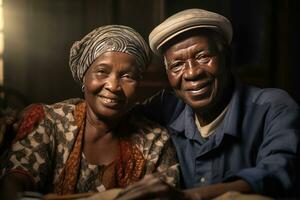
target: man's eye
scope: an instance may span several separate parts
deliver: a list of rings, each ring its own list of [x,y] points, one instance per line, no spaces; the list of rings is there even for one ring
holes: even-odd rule
[[[184,64],[183,62],[175,62],[177,63],[173,63],[169,66],[169,70],[173,72],[178,72],[183,68]]]
[[[198,60],[200,61],[198,62],[203,63],[208,63],[210,61],[210,57],[205,57]]]
[[[202,55],[198,55],[197,54],[196,59],[199,63],[204,64],[208,63],[211,59],[211,56],[210,55],[206,55],[205,53],[205,55],[201,54]]]

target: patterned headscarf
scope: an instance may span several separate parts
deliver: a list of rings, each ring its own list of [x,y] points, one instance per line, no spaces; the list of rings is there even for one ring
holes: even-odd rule
[[[121,25],[108,25],[106,26],[98,27],[88,34],[81,40],[75,42],[71,48],[70,53],[70,58],[69,63],[73,78],[77,81],[82,84],[84,75],[87,70],[91,65],[96,58],[102,54],[108,52],[121,52],[129,54],[135,56],[138,66],[140,72],[144,72],[146,68],[150,61],[150,50],[147,44],[140,34],[133,29],[129,27]]]

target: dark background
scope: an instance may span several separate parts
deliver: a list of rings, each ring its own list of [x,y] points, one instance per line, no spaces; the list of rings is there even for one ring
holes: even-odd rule
[[[3,0],[4,14],[4,80],[5,100],[8,105],[19,109],[30,103],[35,102],[53,103],[71,97],[81,97],[81,90],[79,85],[73,81],[68,64],[69,50],[73,42],[80,39],[94,28],[109,24],[121,24],[131,26],[141,33],[144,38],[148,41],[148,35],[153,28],[167,17],[178,11],[189,8],[201,8],[220,13],[230,19],[234,28],[232,47],[233,53],[233,63],[243,81],[262,87],[278,87],[286,90],[300,103],[300,91],[298,87],[300,83],[298,60],[299,32],[297,28],[299,16],[299,2],[291,0],[181,0],[37,0]],[[157,58],[154,59],[142,84],[142,88],[139,93],[140,101],[167,85],[162,63]]]

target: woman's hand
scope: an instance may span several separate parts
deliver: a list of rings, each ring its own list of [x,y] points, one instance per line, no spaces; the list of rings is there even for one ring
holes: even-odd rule
[[[175,188],[169,185],[162,180],[158,177],[155,177],[151,175],[149,175],[140,181],[134,184],[129,186],[117,196],[116,200],[129,200],[150,199],[179,200],[185,200],[189,199],[187,194],[186,194],[182,191]]]

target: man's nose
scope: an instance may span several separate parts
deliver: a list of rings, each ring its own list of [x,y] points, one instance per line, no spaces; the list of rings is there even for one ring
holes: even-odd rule
[[[202,72],[203,74],[203,70],[202,68],[199,64],[198,62],[193,59],[190,59],[186,61],[185,65],[184,78],[187,80],[194,80],[199,78],[199,74],[200,76]]]

